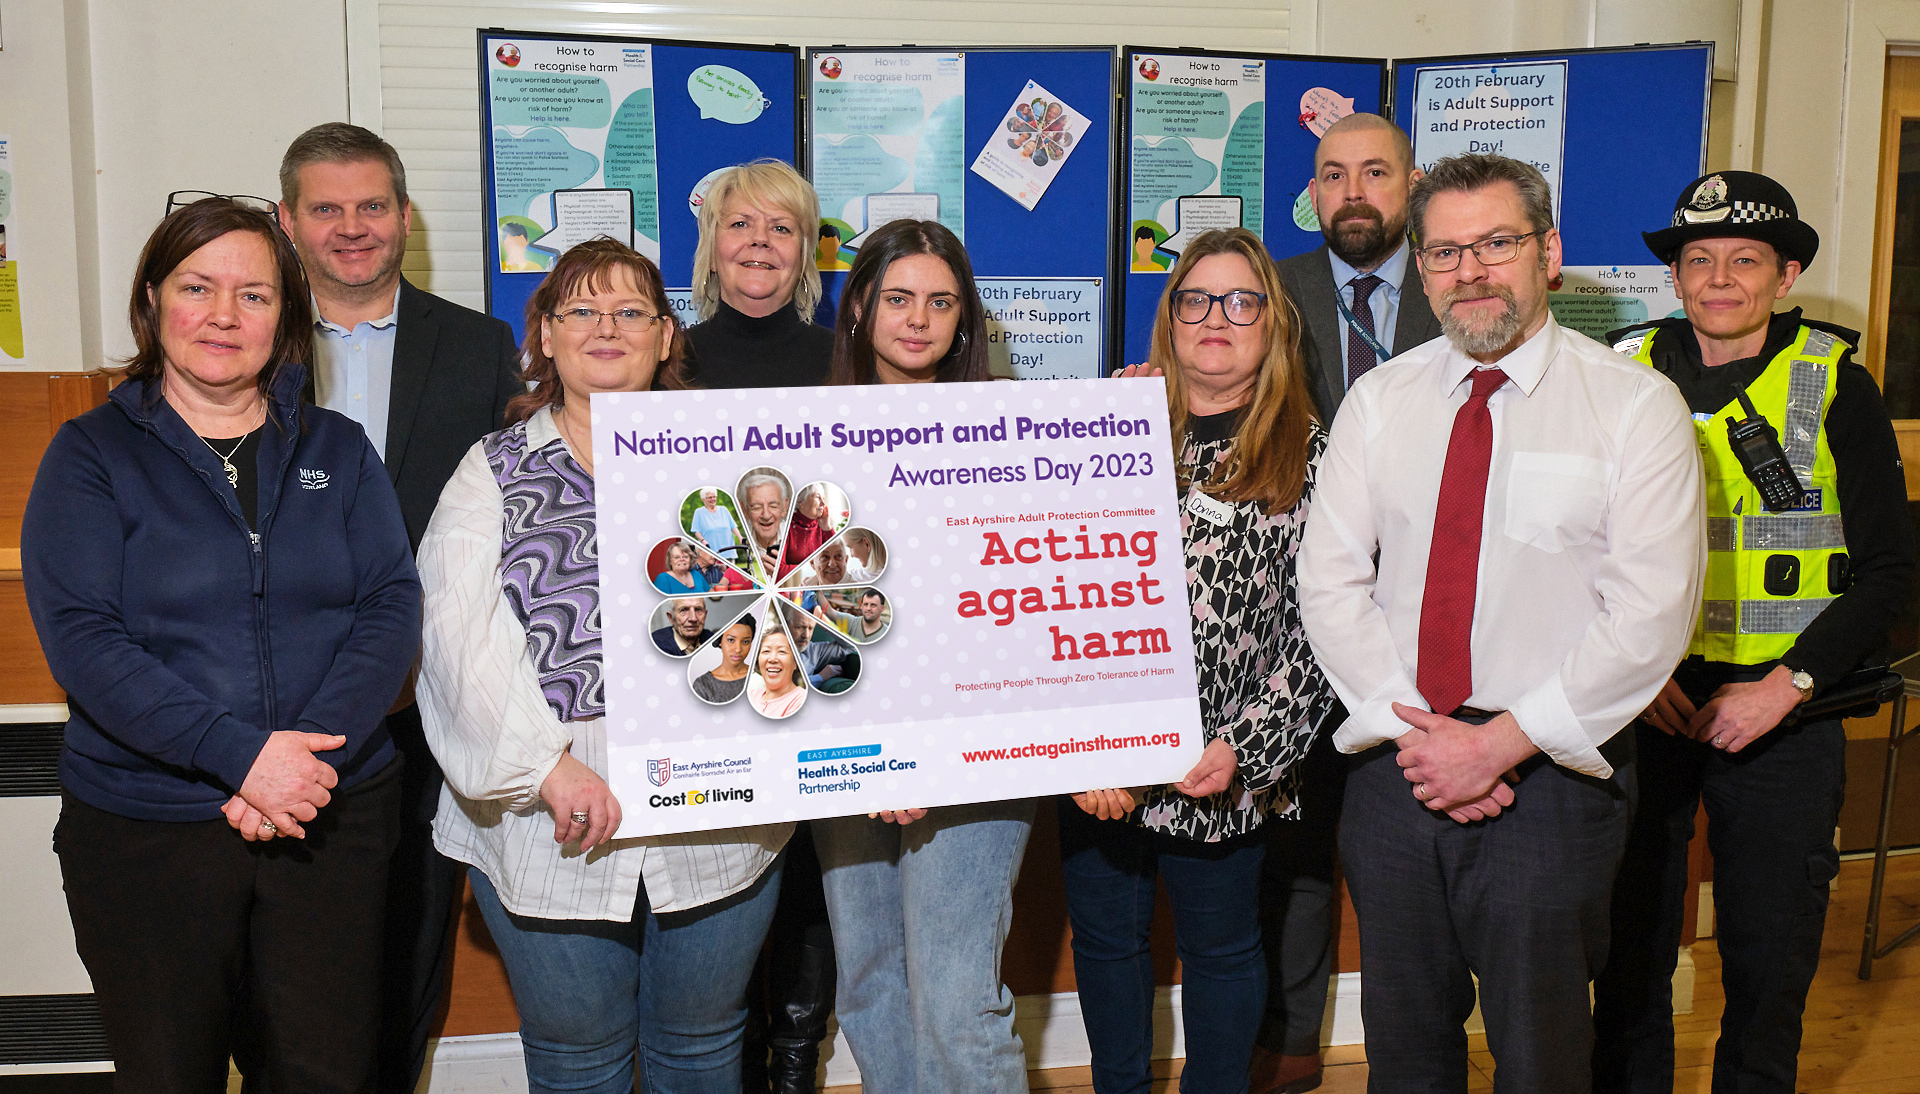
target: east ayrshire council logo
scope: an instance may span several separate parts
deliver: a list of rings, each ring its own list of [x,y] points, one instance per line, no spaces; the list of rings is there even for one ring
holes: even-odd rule
[[[672,762],[670,758],[660,759],[647,759],[646,765],[647,776],[650,783],[655,786],[665,786],[672,778]]]

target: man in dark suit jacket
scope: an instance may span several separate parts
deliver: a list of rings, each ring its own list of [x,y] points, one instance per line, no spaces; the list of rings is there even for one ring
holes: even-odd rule
[[[1311,192],[1325,241],[1319,249],[1278,262],[1280,277],[1303,317],[1302,349],[1309,387],[1323,424],[1330,424],[1352,382],[1380,362],[1374,345],[1350,327],[1336,300],[1343,302],[1380,347],[1395,355],[1442,334],[1426,298],[1406,234],[1408,200],[1413,182],[1420,177],[1405,132],[1377,115],[1356,113],[1330,127],[1317,147]],[[1259,1035],[1249,1094],[1275,1094],[1312,1089],[1320,1075],[1319,1036],[1332,966],[1335,842],[1347,762],[1334,748],[1330,737],[1347,715],[1338,706],[1324,722],[1303,767],[1299,821],[1264,826],[1270,840],[1262,871],[1262,915],[1270,977],[1266,1014]],[[1378,279],[1358,287],[1351,284],[1358,276]]]
[[[400,502],[411,543],[417,549],[446,482],[472,443],[500,426],[507,400],[526,389],[519,378],[520,354],[508,324],[418,290],[399,272],[411,219],[403,166],[392,146],[362,127],[330,122],[309,130],[293,142],[282,161],[280,221],[302,258],[316,307],[314,401],[360,421],[385,462]],[[388,715],[389,731],[405,758],[402,836],[389,868],[382,1031],[377,1089],[383,1094],[411,1094],[424,1062],[427,1038],[446,982],[454,908],[460,896],[465,868],[435,851],[430,830],[444,778],[425,741],[410,687]]]
[[[1396,355],[1442,334],[1425,296],[1406,235],[1408,196],[1421,172],[1413,165],[1411,144],[1403,131],[1376,114],[1356,114],[1340,120],[1325,133],[1315,152],[1315,174],[1310,189],[1326,243],[1319,249],[1278,262],[1280,273],[1304,320],[1303,349],[1310,387],[1323,423],[1329,425],[1352,381],[1379,362],[1377,353],[1341,316],[1337,298],[1343,300],[1384,349]],[[1379,277],[1364,300],[1356,301],[1350,282],[1355,276]]]

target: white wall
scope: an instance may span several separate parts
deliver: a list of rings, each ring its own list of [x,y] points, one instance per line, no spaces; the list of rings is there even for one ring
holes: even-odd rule
[[[16,0],[5,4],[0,69],[0,130],[15,137],[17,236],[8,249],[21,256],[27,361],[13,366],[37,371],[94,367],[132,350],[124,315],[137,253],[176,188],[275,196],[278,159],[288,140],[305,126],[346,117],[345,0]]]
[[[1840,223],[1843,182],[1839,157],[1878,137],[1877,104],[1857,95],[1850,117],[1845,92],[1850,74],[1882,70],[1878,39],[1849,56],[1849,26],[1863,17],[1920,8],[1920,0],[1142,0],[715,0],[706,4],[541,0],[0,0],[5,15],[0,63],[0,132],[15,137],[21,216],[12,249],[28,258],[22,277],[29,369],[88,368],[129,350],[123,311],[134,257],[173,188],[274,195],[276,162],[288,139],[314,122],[349,117],[386,134],[406,156],[420,217],[407,268],[429,287],[472,305],[479,302],[479,166],[472,28],[482,26],[794,43],[1098,43],[1239,48],[1384,58],[1706,37],[1686,28],[1726,24],[1728,12],[1760,12],[1762,33],[1745,47],[1758,56],[1751,140],[1735,134],[1737,84],[1716,81],[1708,166],[1725,167],[1740,148],[1753,147],[1753,166],[1786,182],[1825,242],[1872,229],[1870,208],[1847,206],[1855,223]],[[1824,252],[1794,298],[1816,316],[1862,325],[1868,252],[1851,246]],[[1622,149],[1622,185],[1631,185],[1631,151]],[[1723,43],[1723,72],[1734,53]]]
[[[68,117],[68,58],[71,51],[62,5],[55,2],[7,4],[3,12],[4,50],[0,50],[0,132],[11,136],[14,214],[7,244],[10,257],[19,261],[26,360],[16,363],[0,354],[0,367],[47,370],[75,368],[81,361],[81,313],[86,307],[73,232],[75,183]]]

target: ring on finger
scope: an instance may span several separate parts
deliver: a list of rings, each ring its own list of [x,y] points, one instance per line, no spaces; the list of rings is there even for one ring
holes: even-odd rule
[[[1416,798],[1424,802],[1430,800],[1429,794],[1425,793],[1426,784],[1423,782],[1415,784],[1414,790]]]
[[[570,815],[572,821],[581,824],[587,824],[590,820],[590,814],[584,810],[575,810]]]
[[[273,822],[269,820],[263,820],[259,827],[258,832],[262,837],[271,837],[278,833],[277,825]]]

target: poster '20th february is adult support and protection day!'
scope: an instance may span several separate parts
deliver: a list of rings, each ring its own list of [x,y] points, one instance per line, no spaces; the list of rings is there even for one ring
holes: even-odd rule
[[[595,398],[594,438],[611,783],[624,809],[623,834],[644,835],[1175,781],[1189,770],[1202,750],[1182,546],[1162,383],[1154,379],[963,385],[621,394]]]

